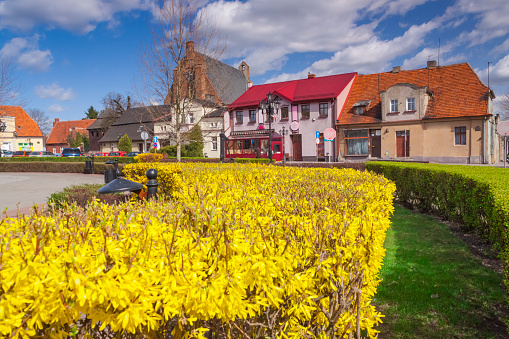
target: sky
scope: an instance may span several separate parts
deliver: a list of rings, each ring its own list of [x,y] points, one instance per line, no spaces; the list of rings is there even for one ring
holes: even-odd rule
[[[388,71],[395,65],[407,70],[426,67],[427,60],[436,60],[442,65],[468,62],[484,83],[489,84],[497,97],[494,105],[509,88],[509,0],[276,0],[212,1],[202,0],[202,10],[215,22],[222,36],[227,37],[227,48],[222,57],[224,62],[236,67],[244,60],[250,67],[251,80],[256,84],[306,78],[309,72],[320,76],[353,72],[364,74]],[[101,99],[110,92],[134,95],[135,74],[138,70],[138,58],[144,44],[151,39],[150,27],[156,20],[153,0],[0,0],[0,57],[9,58],[16,67],[16,74],[23,87],[24,109],[36,108],[45,112],[50,119],[75,120],[84,118],[86,110],[91,106],[98,110],[102,109]]]

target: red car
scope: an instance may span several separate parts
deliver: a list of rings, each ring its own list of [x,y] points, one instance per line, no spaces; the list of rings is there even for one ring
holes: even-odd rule
[[[126,153],[122,151],[113,151],[108,154],[109,157],[125,157],[126,155]]]
[[[108,153],[104,152],[98,152],[93,155],[95,156],[108,156]]]

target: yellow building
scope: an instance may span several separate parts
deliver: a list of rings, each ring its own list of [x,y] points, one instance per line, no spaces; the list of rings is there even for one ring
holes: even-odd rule
[[[0,128],[0,144],[2,150],[11,151],[44,151],[44,142],[42,133],[36,122],[19,106],[0,106],[0,125],[4,125],[5,127]]]

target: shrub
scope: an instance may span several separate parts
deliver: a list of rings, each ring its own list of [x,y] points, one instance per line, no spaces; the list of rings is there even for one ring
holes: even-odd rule
[[[269,159],[267,158],[232,158],[234,162],[239,163],[254,163],[263,164],[267,164],[269,163]],[[229,161],[231,159],[226,159],[226,161]]]
[[[487,239],[499,249],[504,263],[506,275],[506,284],[509,288],[509,212],[509,171],[499,168],[479,166],[399,163],[379,162],[368,162],[365,169],[381,174],[395,182],[397,187],[396,198],[402,204],[420,209],[421,211],[436,214],[445,219],[458,222]]]
[[[125,135],[123,136],[119,139],[118,148],[121,151],[128,153],[132,151],[132,142],[130,138],[129,138],[127,134],[123,134]]]
[[[51,194],[48,200],[48,206],[57,210],[63,208],[67,205],[75,203],[78,206],[83,208],[87,206],[87,204],[96,199],[109,205],[127,201],[130,197],[123,194],[99,194],[98,190],[105,185],[99,184],[84,184],[80,185],[75,185],[65,188],[61,191]]]
[[[156,164],[161,173],[181,174],[172,199],[114,206],[91,202],[87,209],[69,208],[62,213],[5,220],[0,224],[0,247],[2,254],[2,297],[0,301],[4,319],[0,331],[3,336],[50,336],[55,337],[107,335],[111,337],[137,333],[140,337],[205,338],[204,333],[214,337],[299,338],[351,337],[356,332],[372,338],[376,336],[375,326],[382,318],[371,303],[376,287],[384,253],[383,244],[391,213],[394,185],[382,177],[353,170],[283,168],[255,165]],[[125,167],[141,173],[148,164],[133,164]]]
[[[134,157],[134,161],[138,163],[154,163],[159,162],[165,157],[161,154],[151,153],[141,153],[143,154],[138,154],[138,155]]]

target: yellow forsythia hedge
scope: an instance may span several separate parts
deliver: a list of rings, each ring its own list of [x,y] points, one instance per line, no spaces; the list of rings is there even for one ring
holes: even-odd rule
[[[137,163],[148,163],[159,162],[163,159],[163,155],[162,154],[150,153],[142,153],[140,154],[139,154],[134,157],[134,161]]]
[[[3,220],[0,225],[0,336],[14,337],[47,336],[63,338],[72,335],[101,338],[130,333],[141,338],[233,338],[344,338],[362,332],[362,336],[375,337],[374,327],[382,316],[370,303],[379,281],[378,275],[385,251],[383,245],[392,210],[392,198],[395,186],[383,177],[353,170],[282,168],[259,165],[240,165],[168,164],[168,173],[181,172],[172,199],[110,206],[93,203],[85,210],[72,206],[51,216],[37,216]],[[141,175],[146,169],[140,164],[131,169],[133,175]],[[159,174],[164,175],[165,169],[159,167]]]

